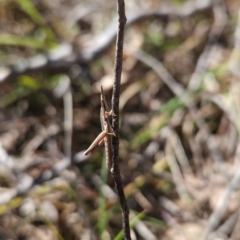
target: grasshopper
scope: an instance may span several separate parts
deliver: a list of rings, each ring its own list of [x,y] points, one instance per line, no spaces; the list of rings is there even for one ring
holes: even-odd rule
[[[101,99],[100,119],[102,130],[102,131],[96,138],[85,152],[84,155],[86,155],[94,149],[97,145],[101,145],[104,141],[105,146],[106,158],[106,164],[109,170],[111,169],[112,163],[112,148],[111,137],[112,135],[115,136],[115,134],[113,130],[109,121],[109,116],[114,116],[113,112],[112,114],[112,109],[110,112],[105,98],[102,86],[101,87],[101,95],[100,99]]]

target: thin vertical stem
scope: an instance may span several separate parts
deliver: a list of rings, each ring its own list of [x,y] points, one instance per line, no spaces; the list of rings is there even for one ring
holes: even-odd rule
[[[114,179],[116,191],[122,211],[123,230],[124,234],[124,240],[131,240],[130,232],[129,219],[129,211],[124,192],[120,173],[118,155],[119,157],[119,109],[120,87],[122,67],[123,44],[124,38],[124,28],[126,24],[125,7],[124,0],[117,0],[118,20],[118,30],[116,44],[116,53],[115,58],[114,77],[113,89],[112,102],[112,109],[114,114],[113,116],[112,127],[116,135],[117,136],[113,136],[112,141],[113,152],[111,173]]]

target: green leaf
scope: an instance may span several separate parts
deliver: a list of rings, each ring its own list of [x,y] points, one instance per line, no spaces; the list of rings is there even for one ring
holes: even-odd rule
[[[33,78],[29,76],[25,75],[21,75],[18,79],[18,83],[23,86],[28,87],[28,88],[36,90],[40,88],[41,87],[39,83]]]

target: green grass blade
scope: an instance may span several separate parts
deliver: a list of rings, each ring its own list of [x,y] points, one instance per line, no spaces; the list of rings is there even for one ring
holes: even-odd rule
[[[45,43],[43,41],[39,41],[38,39],[30,37],[24,37],[15,35],[7,34],[1,34],[0,37],[0,45],[4,45],[19,46],[27,47],[31,48],[40,49],[45,49],[46,47]]]
[[[130,228],[133,228],[139,220],[140,220],[145,216],[145,212],[142,212],[140,213],[133,218],[130,222]],[[114,240],[122,240],[123,238],[123,231],[124,230],[120,231],[116,237],[115,236]]]
[[[183,104],[178,97],[177,97],[170,99],[167,103],[163,104],[163,106],[159,109],[159,113],[163,114],[161,116],[161,117],[156,125],[152,126],[141,132],[132,140],[131,148],[135,148],[140,145],[146,142],[147,141],[156,133],[162,128],[167,125],[173,113],[178,109],[183,107],[184,106]]]
[[[102,188],[103,184],[105,184],[107,180],[108,174],[108,170],[106,166],[105,156],[102,161],[101,173],[101,177],[102,181],[99,187],[99,196],[98,201],[99,215],[97,223],[97,227],[99,234],[99,236],[102,236],[104,232],[105,230],[106,232],[106,227],[108,218],[106,208],[106,200],[102,192]]]
[[[43,26],[44,24],[45,26],[45,22],[41,15],[38,11],[34,5],[31,0],[16,0],[16,1],[25,13],[36,23]]]
[[[53,32],[46,24],[45,20],[44,19],[39,12],[32,2],[31,0],[16,0],[16,1],[22,9],[32,20],[33,21],[40,26],[41,26],[44,31],[46,35],[46,38],[50,47],[54,47],[56,42],[55,34]]]

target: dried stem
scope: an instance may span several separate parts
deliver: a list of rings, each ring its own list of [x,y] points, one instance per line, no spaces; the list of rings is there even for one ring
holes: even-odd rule
[[[71,88],[70,84],[70,80],[68,77],[68,82],[69,82],[67,90],[64,95],[63,97],[64,109],[64,151],[65,157],[69,159],[70,162],[72,156],[71,154],[72,140],[73,121],[73,100]]]
[[[112,123],[112,127],[116,135],[116,136],[112,138],[113,153],[111,173],[114,179],[116,191],[120,204],[122,212],[124,239],[129,240],[131,239],[130,235],[129,216],[129,211],[124,192],[120,173],[118,157],[119,153],[119,109],[120,87],[122,67],[123,44],[124,38],[124,28],[126,24],[125,7],[124,0],[117,0],[118,20],[118,28],[116,44],[116,53],[115,60],[114,79],[113,87],[112,104],[112,109],[114,114]]]

